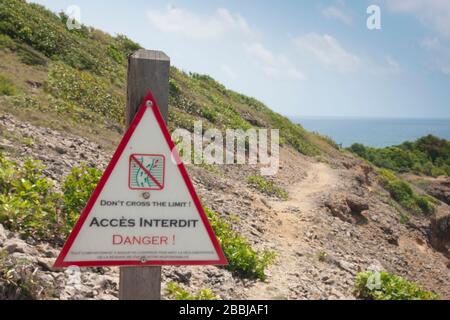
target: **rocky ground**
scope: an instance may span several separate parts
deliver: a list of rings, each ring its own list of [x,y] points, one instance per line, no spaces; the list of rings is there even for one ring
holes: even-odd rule
[[[401,223],[399,211],[393,207],[391,198],[377,183],[371,168],[347,154],[336,151],[319,159],[305,157],[289,149],[282,149],[280,172],[274,179],[289,191],[289,201],[271,199],[248,186],[242,176],[257,173],[257,168],[245,166],[229,166],[212,170],[193,167],[188,168],[195,186],[203,202],[209,207],[233,221],[235,229],[245,235],[256,249],[273,249],[277,254],[277,262],[269,268],[267,282],[245,280],[219,267],[163,267],[163,289],[169,281],[177,281],[190,291],[207,286],[224,299],[351,299],[354,279],[357,272],[371,269],[384,269],[415,281],[427,289],[435,291],[446,299],[450,299],[450,267],[448,255],[450,212],[448,205],[441,203],[437,218],[413,217],[406,223]],[[0,226],[0,251],[6,252],[0,258],[11,270],[11,281],[0,280],[0,298],[17,298],[17,283],[21,277],[42,279],[48,284],[47,298],[74,299],[116,299],[118,294],[118,268],[102,268],[58,271],[50,268],[60,249],[45,243],[36,243],[31,239],[22,239]],[[0,147],[9,157],[20,161],[24,155],[41,160],[47,167],[45,174],[58,183],[71,167],[84,162],[104,169],[112,153],[108,147],[98,145],[83,138],[22,122],[10,115],[1,115],[0,120]],[[448,200],[448,189],[435,194],[442,201]]]

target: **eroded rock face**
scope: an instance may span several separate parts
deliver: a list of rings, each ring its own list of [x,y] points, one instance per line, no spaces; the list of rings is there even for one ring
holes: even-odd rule
[[[369,210],[369,205],[367,202],[367,200],[357,196],[352,195],[348,195],[345,200],[352,213],[360,214],[364,211]]]
[[[430,185],[426,187],[426,192],[433,196],[434,197],[449,205],[450,205],[450,178],[446,178],[446,179],[431,183]]]
[[[431,225],[430,238],[431,242],[436,249],[440,251],[446,255],[450,258],[450,211],[448,214],[443,216],[439,218],[433,219]]]
[[[325,202],[325,207],[329,209],[332,215],[336,216],[343,221],[350,223],[358,223],[366,221],[365,211],[369,210],[369,204],[362,198],[355,195],[346,194],[342,195],[335,195]]]

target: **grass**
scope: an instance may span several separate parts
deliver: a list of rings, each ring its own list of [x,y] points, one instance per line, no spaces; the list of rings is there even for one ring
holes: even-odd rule
[[[289,196],[287,192],[285,190],[278,186],[272,181],[268,180],[265,177],[257,175],[254,175],[247,177],[247,183],[262,193],[266,195],[276,197],[282,200],[287,200]]]
[[[13,96],[18,94],[18,90],[14,84],[9,78],[4,75],[0,74],[0,95]]]
[[[322,250],[317,253],[317,257],[320,262],[325,262],[327,261],[329,257],[327,252]]]
[[[61,102],[45,95],[39,95],[32,98],[28,96],[0,97],[0,111],[9,114],[13,114],[16,119],[20,121],[28,122],[36,126],[54,129],[85,138],[100,145],[106,150],[111,152],[115,150],[123,132],[120,126],[116,126],[110,123],[106,125],[104,119],[99,120],[98,125],[94,126],[90,121],[86,121],[81,120],[78,114],[74,114],[75,111],[66,112],[60,110]],[[54,100],[54,104],[50,103]]]
[[[45,84],[45,90],[55,98],[64,101],[63,108],[74,109],[79,108],[81,118],[95,120],[95,115],[101,115],[108,119],[123,125],[124,121],[124,115],[123,108],[125,104],[123,93],[113,90],[110,83],[103,78],[83,71],[79,71],[62,63],[54,63],[51,68],[48,75],[48,79]]]
[[[13,257],[5,251],[0,251],[0,284],[2,288],[2,293],[9,295],[1,298],[9,300],[36,300],[41,299],[43,300],[56,297],[56,293],[49,283],[43,282],[35,273],[35,267],[33,263],[25,259],[18,259]]]
[[[416,284],[401,277],[384,272],[377,273],[375,272],[363,272],[358,274],[355,280],[355,296],[358,298],[368,300],[438,300],[439,296],[433,292],[425,291]]]
[[[12,141],[16,144],[25,145],[23,146],[31,147],[34,145],[35,141],[33,137],[25,136],[24,136],[17,132],[8,130],[2,127],[0,127],[0,136]]]
[[[174,282],[169,282],[166,288],[166,292],[168,297],[175,300],[182,300],[186,301],[191,300],[220,300],[220,297],[214,294],[212,290],[207,288],[199,289],[196,293],[190,294],[187,290],[183,289],[180,285]]]

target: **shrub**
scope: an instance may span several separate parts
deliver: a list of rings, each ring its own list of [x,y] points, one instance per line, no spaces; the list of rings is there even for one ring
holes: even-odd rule
[[[99,170],[83,166],[79,168],[73,168],[71,172],[62,182],[62,194],[56,191],[52,181],[42,175],[45,167],[38,162],[30,160],[25,161],[23,165],[7,160],[0,153],[0,222],[10,229],[17,232],[26,237],[30,236],[37,240],[46,240],[50,241],[62,239],[69,233],[99,180],[101,175]]]
[[[217,118],[218,115],[216,111],[211,108],[205,106],[205,107],[202,108],[201,113],[202,117],[206,118],[209,121],[213,123],[216,122]]]
[[[397,177],[394,172],[386,169],[380,169],[378,171],[380,182],[385,189],[389,192],[392,198],[404,208],[418,214],[423,214],[427,215],[434,214],[436,209],[432,202],[430,198],[426,196],[417,195],[408,183],[398,178]]]
[[[13,231],[17,231],[26,236],[31,236],[38,239],[52,240],[60,234],[61,227],[61,222],[58,216],[58,206],[60,202],[60,196],[53,191],[54,185],[49,179],[44,177],[42,173],[43,167],[40,163],[30,160],[25,161],[23,165],[19,165],[6,159],[0,155],[0,222]]]
[[[433,200],[429,197],[425,195],[423,196],[417,196],[416,199],[416,203],[424,214],[431,215],[429,214],[434,214],[436,210],[435,206],[433,204]]]
[[[114,44],[115,42],[115,46],[119,52],[124,56],[122,57],[127,57],[139,49],[141,49],[141,46],[128,38],[124,35],[119,34],[115,39]]]
[[[71,168],[71,172],[64,180],[62,185],[63,197],[63,210],[65,217],[67,231],[70,231],[73,227],[99,181],[102,174],[98,169],[85,166]]]
[[[431,135],[421,138],[414,142],[406,142],[398,146],[382,148],[376,148],[366,147],[360,144],[353,144],[348,150],[371,162],[378,167],[385,168],[399,172],[411,172],[431,176],[450,175],[450,142],[444,139],[440,139]]]
[[[16,45],[14,41],[8,36],[4,34],[0,34],[0,49],[5,49],[5,48],[14,50],[16,47]]]
[[[121,64],[124,62],[124,58],[121,52],[117,49],[115,45],[111,45],[107,47],[107,54],[115,61],[120,64]]]
[[[362,272],[357,275],[355,282],[355,296],[361,299],[372,300],[436,300],[440,298],[437,294],[423,290],[416,284],[401,277],[384,272],[379,273],[373,272]]]
[[[170,79],[169,82],[169,91],[171,96],[176,96],[180,94],[181,90],[177,83],[174,79]]]
[[[176,300],[220,300],[220,297],[214,294],[211,289],[200,289],[196,294],[191,294],[180,286],[180,285],[174,282],[169,282],[166,287],[166,291],[169,297]]]
[[[355,143],[348,149],[352,152],[361,157],[366,159],[368,158],[367,153],[366,147],[364,145],[357,143]]]
[[[307,132],[299,125],[293,123],[288,119],[272,111],[262,103],[253,98],[245,96],[227,89],[222,85],[207,75],[192,74],[189,75],[172,67],[170,74],[180,91],[177,90],[172,87],[170,100],[172,106],[193,116],[204,118],[212,122],[222,130],[227,129],[239,129],[246,130],[255,127],[263,127],[269,129],[279,129],[280,143],[288,144],[300,152],[307,155],[316,155],[320,153],[320,149],[315,142],[317,139]],[[208,106],[208,109],[202,112],[203,106]]]
[[[229,263],[227,267],[230,271],[238,272],[242,276],[250,278],[257,278],[264,281],[266,278],[265,269],[274,262],[275,257],[275,253],[267,250],[260,252],[253,249],[247,241],[247,240],[232,229],[231,225],[220,217],[219,214],[210,210],[205,208],[208,218]]]
[[[73,67],[82,70],[89,70],[98,75],[108,76],[120,74],[122,66],[120,66],[111,58],[107,54],[107,48],[108,44],[91,39],[89,30],[86,26],[82,25],[80,30],[68,30],[65,23],[67,16],[63,15],[59,16],[51,12],[40,5],[27,3],[26,1],[18,0],[0,1],[0,33],[7,35],[16,42],[25,44],[49,58],[53,60],[63,61]],[[109,43],[114,42],[114,38],[109,36]]]
[[[123,107],[125,104],[124,96],[114,91],[111,87],[110,83],[103,78],[95,76],[87,72],[79,71],[73,68],[67,66],[61,63],[55,63],[50,70],[45,86],[46,91],[56,98],[75,104],[83,109],[100,114],[109,119],[122,123],[124,122]]]
[[[21,62],[25,64],[35,66],[35,65],[39,65],[43,66],[47,65],[47,59],[44,55],[28,46],[20,44],[16,46],[17,50],[17,53]]]
[[[12,96],[17,94],[18,92],[17,88],[16,87],[12,81],[8,78],[0,74],[0,95]]]
[[[283,200],[287,200],[288,198],[288,193],[283,189],[278,186],[273,182],[268,180],[264,177],[262,176],[257,175],[253,176],[249,176],[247,179],[247,183],[258,190],[259,191],[267,195],[277,197]]]

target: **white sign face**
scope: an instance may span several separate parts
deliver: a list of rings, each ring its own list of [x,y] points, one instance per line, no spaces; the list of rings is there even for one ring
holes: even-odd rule
[[[82,266],[114,266],[173,265],[228,264],[211,228],[183,164],[173,161],[172,152],[174,146],[155,101],[150,93],[140,108],[133,122],[124,137],[103,176],[85,208],[55,263],[55,267]]]

